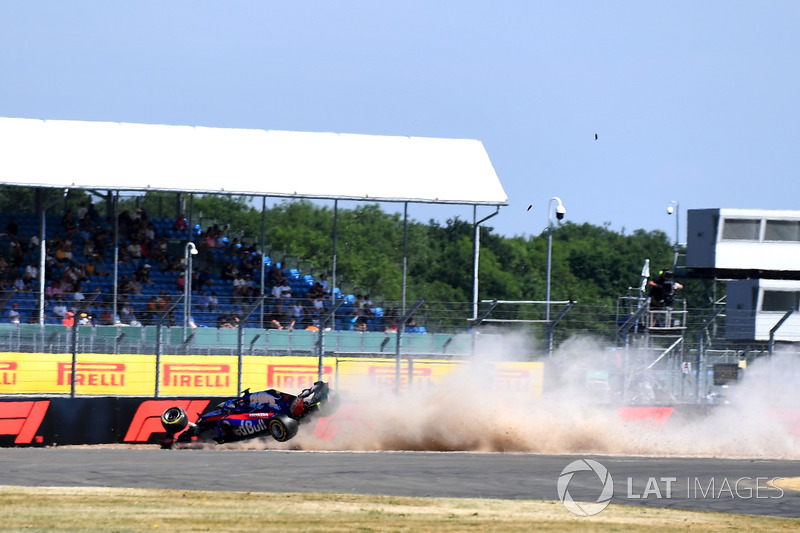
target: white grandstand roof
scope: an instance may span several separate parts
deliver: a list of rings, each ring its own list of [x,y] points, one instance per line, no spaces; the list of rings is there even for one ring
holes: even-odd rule
[[[300,198],[443,203],[498,206],[507,204],[507,197],[482,143],[477,140],[343,134],[59,120],[47,120],[0,117],[0,184],[38,187],[96,189],[127,191],[165,191]]]

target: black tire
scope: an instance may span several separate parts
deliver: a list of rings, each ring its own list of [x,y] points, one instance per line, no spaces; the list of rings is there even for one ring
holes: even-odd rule
[[[161,417],[161,423],[167,433],[173,435],[183,430],[187,427],[189,420],[185,410],[179,407],[171,407],[164,412]]]
[[[273,418],[269,421],[268,428],[271,436],[278,442],[285,442],[294,437],[297,433],[299,428],[299,424],[297,420],[293,419],[286,415],[282,415]]]
[[[328,391],[327,397],[318,404],[318,415],[322,417],[328,417],[333,415],[339,408],[341,402],[338,393],[330,388]]]

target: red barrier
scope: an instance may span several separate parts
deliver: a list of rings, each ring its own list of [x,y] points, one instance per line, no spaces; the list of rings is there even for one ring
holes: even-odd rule
[[[673,413],[674,407],[624,407],[619,409],[619,414],[623,420],[630,421],[639,421],[646,422],[652,427],[658,430],[664,429],[663,428]]]
[[[46,401],[17,401],[0,403],[0,435],[9,435],[16,436],[14,444],[30,444],[34,442],[34,438],[47,412],[50,402]],[[43,439],[39,435],[36,439],[36,443],[41,443]]]

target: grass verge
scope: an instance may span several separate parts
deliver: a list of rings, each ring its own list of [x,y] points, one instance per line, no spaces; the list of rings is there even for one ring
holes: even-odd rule
[[[597,516],[586,518],[573,517],[559,502],[473,499],[418,498],[342,494],[225,492],[103,488],[84,488],[0,486],[0,531],[111,532],[248,532],[252,531],[333,532],[395,532],[399,531],[447,533],[470,531],[524,532],[539,531],[612,531],[619,532],[653,530],[665,532],[690,530],[694,533],[724,529],[737,531],[800,530],[800,520],[770,517],[611,505]]]

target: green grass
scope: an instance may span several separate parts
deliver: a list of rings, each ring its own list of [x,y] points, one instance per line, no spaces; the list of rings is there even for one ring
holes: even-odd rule
[[[573,516],[558,502],[473,499],[418,498],[311,493],[252,493],[102,488],[22,487],[0,486],[0,531],[111,532],[256,532],[433,532],[438,533],[475,532],[590,531],[689,531],[693,533],[722,530],[739,531],[800,530],[800,520],[757,516],[611,505],[597,516],[584,518]]]

